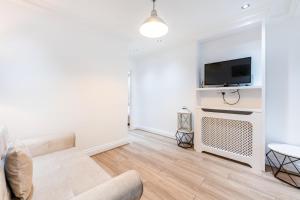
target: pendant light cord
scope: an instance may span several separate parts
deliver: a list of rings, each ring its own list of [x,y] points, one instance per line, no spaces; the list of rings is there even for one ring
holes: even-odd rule
[[[155,4],[156,0],[153,0],[153,10],[155,10]]]

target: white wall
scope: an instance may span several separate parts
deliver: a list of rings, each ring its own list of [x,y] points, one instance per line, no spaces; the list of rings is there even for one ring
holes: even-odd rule
[[[197,41],[179,45],[175,48],[164,50],[137,58],[135,60],[132,64],[134,67],[132,71],[133,80],[132,113],[132,126],[147,129],[155,132],[159,132],[172,137],[175,135],[177,126],[177,112],[182,106],[186,106],[190,109],[194,111],[196,98],[195,90],[197,83]]]
[[[199,51],[200,56],[200,60],[202,64],[203,67],[205,63],[209,63],[227,60],[229,60],[247,57],[252,57],[252,81],[253,85],[262,85],[261,62],[261,27],[255,27],[244,31],[232,34],[228,36],[216,39],[201,43],[200,52]],[[203,73],[202,74],[203,79]]]
[[[288,143],[298,145],[300,145],[299,123],[300,103],[300,94],[299,90],[300,80],[300,39],[299,35],[300,31],[300,16],[278,21],[273,20],[266,25],[266,48],[267,52],[266,59],[267,64],[266,79],[266,109],[267,117],[266,115],[267,125],[267,143],[273,142]]]
[[[124,42],[71,20],[57,17],[57,13],[52,14],[42,10],[8,3],[1,3],[0,18],[7,19],[0,30],[0,124],[5,124],[13,138],[23,138],[40,135],[61,133],[73,131],[77,134],[79,148],[86,149],[94,146],[117,142],[127,138],[127,76],[128,68],[127,47]]]
[[[196,105],[196,93],[195,89],[199,86],[199,79],[201,68],[204,63],[213,62],[251,56],[253,57],[254,84],[261,85],[261,28],[252,28],[242,32],[200,43],[196,41],[191,41],[184,44],[180,44],[168,49],[163,49],[159,51],[132,59],[133,71],[133,99],[132,103],[133,111],[132,115],[133,127],[143,128],[155,132],[159,132],[173,137],[177,127],[176,116],[177,111],[183,106],[187,106],[194,112]],[[217,97],[223,105],[221,96]]]

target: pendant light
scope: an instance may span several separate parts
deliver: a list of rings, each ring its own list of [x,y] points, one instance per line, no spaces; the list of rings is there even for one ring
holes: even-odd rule
[[[157,0],[153,0],[153,8],[151,14],[151,15],[143,24],[140,28],[140,32],[143,36],[151,38],[158,38],[163,36],[167,34],[168,32],[168,27],[164,21],[159,17],[158,18],[157,12],[155,8],[155,1]]]

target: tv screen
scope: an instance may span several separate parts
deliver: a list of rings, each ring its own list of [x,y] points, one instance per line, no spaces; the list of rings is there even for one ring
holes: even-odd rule
[[[238,59],[220,62],[215,63],[205,64],[205,70],[204,84],[207,85],[222,85],[226,86],[230,85],[249,84],[251,83],[251,57],[247,57],[247,58]]]

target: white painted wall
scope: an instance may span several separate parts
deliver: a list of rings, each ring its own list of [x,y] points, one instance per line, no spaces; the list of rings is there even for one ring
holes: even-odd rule
[[[88,26],[60,17],[58,13],[52,13],[39,8],[35,8],[18,5],[11,3],[1,3],[0,18],[4,19],[0,31],[0,124],[5,124],[13,138],[23,138],[40,135],[61,133],[73,131],[77,134],[77,143],[80,148],[85,149],[104,144],[117,143],[127,138],[127,80],[128,66],[127,47],[125,43],[117,38],[95,30]]]
[[[174,137],[177,126],[177,112],[182,106],[186,106],[194,111],[196,98],[195,89],[197,85],[197,42],[195,41],[180,45],[175,48],[164,50],[147,55],[135,59],[132,63],[134,66],[132,72],[133,81],[132,112],[132,126],[164,134],[170,137]]]
[[[267,52],[266,59],[267,64],[266,79],[266,101],[267,141],[268,143],[273,142],[288,143],[298,145],[300,145],[299,123],[300,103],[300,94],[299,90],[300,80],[300,39],[299,35],[300,31],[300,16],[278,21],[273,20],[268,23],[266,27],[266,48]]]
[[[247,57],[252,57],[252,81],[253,85],[262,85],[261,62],[261,27],[255,27],[241,32],[234,33],[228,36],[215,39],[202,43],[201,42],[200,52],[199,52],[201,65],[204,69],[204,63],[209,63],[227,60],[229,60]],[[200,71],[202,72],[205,70],[203,69]],[[203,79],[204,74],[203,72],[202,77]]]
[[[137,127],[171,136],[173,136],[176,131],[177,124],[176,119],[176,113],[182,106],[186,106],[194,111],[197,104],[196,99],[196,89],[199,85],[200,68],[204,63],[221,61],[225,60],[251,56],[253,57],[253,65],[254,83],[259,86],[262,80],[261,69],[261,28],[254,27],[241,32],[200,43],[196,41],[192,41],[153,53],[133,58],[132,60],[133,70],[133,98],[132,103],[133,111],[132,115],[133,127]],[[217,100],[223,105],[222,97],[218,94]]]

